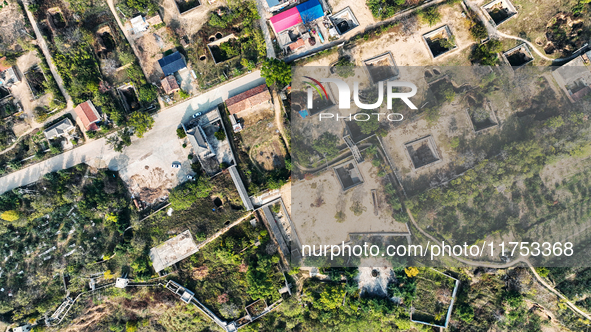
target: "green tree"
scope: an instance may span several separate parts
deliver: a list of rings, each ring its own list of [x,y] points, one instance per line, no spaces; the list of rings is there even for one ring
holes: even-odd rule
[[[175,210],[182,210],[187,209],[200,198],[204,198],[209,196],[213,187],[207,180],[201,178],[197,181],[187,182],[173,189],[169,196],[169,200],[171,207]]]
[[[223,129],[221,128],[213,134],[219,141],[224,141],[226,139],[226,135]]]
[[[138,138],[141,138],[148,130],[152,128],[154,124],[154,119],[148,114],[137,111],[131,114],[129,119],[128,124],[135,129],[135,133]]]
[[[345,56],[340,58],[339,59],[335,64],[335,68],[337,75],[338,75],[343,78],[354,76],[354,64],[350,59],[349,57]]]
[[[380,124],[377,116],[373,116],[371,115],[372,111],[364,110],[359,113],[364,113],[369,115],[369,119],[366,121],[356,121],[355,124],[357,124],[360,128],[362,133],[368,135],[372,134],[377,132],[380,126]],[[359,118],[364,118],[363,116]]]
[[[441,15],[437,7],[436,6],[432,6],[422,10],[418,10],[418,14],[422,21],[426,22],[429,26],[433,26],[441,20]]]
[[[318,309],[325,310],[334,310],[341,306],[345,295],[345,289],[340,285],[338,286],[327,286],[320,295],[319,300],[314,302],[314,307]]]
[[[179,139],[182,139],[186,137],[187,136],[183,128],[177,128],[176,132]]]
[[[313,148],[319,153],[326,157],[327,161],[338,155],[339,151],[337,147],[338,137],[335,135],[328,132],[324,132],[319,138],[315,140],[313,144]]]
[[[265,78],[267,86],[277,85],[280,89],[291,83],[292,76],[290,65],[280,60],[273,58],[269,59],[266,59],[262,66],[261,71],[261,76]]]

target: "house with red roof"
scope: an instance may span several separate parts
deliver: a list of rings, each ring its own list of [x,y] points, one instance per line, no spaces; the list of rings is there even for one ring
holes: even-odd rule
[[[235,114],[240,112],[265,103],[270,103],[271,99],[271,96],[267,87],[266,84],[263,84],[254,88],[232,97],[226,100],[226,105],[228,110],[231,114]]]
[[[96,123],[100,121],[101,117],[92,102],[89,100],[85,102],[80,104],[75,108],[75,112],[80,120],[83,126],[86,131],[93,131],[98,129]]]

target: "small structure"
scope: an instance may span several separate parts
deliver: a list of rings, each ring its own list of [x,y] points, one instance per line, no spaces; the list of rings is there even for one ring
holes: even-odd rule
[[[591,92],[591,66],[589,66],[591,57],[591,51],[588,52],[572,60],[555,70],[554,70],[552,74],[558,84],[565,93],[571,102],[576,102]]]
[[[267,0],[264,4],[265,7],[268,12],[275,12],[280,10],[289,5],[289,0]]]
[[[157,14],[147,19],[146,21],[149,25],[153,27],[157,25],[162,24],[163,22],[161,18],[159,13],[155,13]]]
[[[183,56],[177,51],[169,55],[162,58],[158,62],[165,76],[172,75],[182,69],[186,68],[186,63]]]
[[[164,269],[190,256],[199,250],[195,243],[189,230],[186,230],[178,235],[151,249],[149,255],[156,273],[158,273]]]
[[[27,324],[25,325],[13,328],[12,331],[15,332],[27,332],[31,331],[32,326],[29,324]]]
[[[64,118],[63,120],[48,128],[44,132],[46,139],[50,140],[55,138],[68,136],[71,131],[75,129],[75,127],[69,118]]]
[[[399,76],[399,70],[397,66],[391,53],[387,52],[363,61],[364,65],[368,72],[370,78],[374,84],[376,84],[382,81],[396,80]]]
[[[457,49],[452,32],[448,25],[445,25],[441,27],[427,33],[423,34],[423,39],[425,42],[432,58],[436,58],[453,50]]]
[[[194,297],[194,292],[191,291],[177,283],[171,280],[167,282],[166,288],[170,290],[177,295],[179,295],[181,300],[182,301],[189,304]]]
[[[342,35],[352,30],[360,25],[358,21],[354,15],[350,7],[347,7],[329,17],[334,25],[338,33]]]
[[[438,153],[433,137],[430,134],[429,136],[423,137],[405,144],[406,149],[405,150],[415,170],[419,169],[425,166],[433,164],[442,161]]]
[[[125,278],[117,278],[116,280],[115,287],[120,288],[122,289],[127,287],[129,283],[129,279]]]
[[[180,88],[178,84],[174,75],[169,75],[162,79],[161,83],[162,87],[166,94],[171,94],[180,90]]]
[[[236,114],[242,111],[247,110],[259,105],[266,103],[270,104],[271,96],[267,87],[265,83],[254,88],[227,99],[226,101],[226,105],[230,114]]]
[[[510,1],[511,0],[494,0],[486,4],[481,7],[483,11],[489,20],[490,23],[495,27],[503,23],[512,17],[517,14],[517,11]]]
[[[132,18],[130,22],[131,22],[132,30],[134,34],[139,34],[143,32],[148,30],[149,26],[148,22],[146,20],[143,16],[139,15],[133,18]]]
[[[524,66],[533,61],[533,57],[526,43],[523,43],[503,53],[503,57],[508,64],[516,69],[520,67]]]
[[[98,129],[96,123],[100,121],[100,116],[98,112],[93,104],[91,100],[89,100],[79,105],[75,108],[75,112],[81,121],[83,126],[86,131],[92,131]]]
[[[230,116],[229,116],[232,126],[233,131],[236,132],[240,132],[243,128],[241,123],[237,121],[234,114],[230,114]]]
[[[0,86],[8,86],[8,87],[14,84],[20,83],[22,80],[21,75],[20,75],[17,67],[15,66],[11,66],[0,72]]]
[[[346,191],[364,182],[364,180],[358,168],[357,163],[353,160],[341,164],[334,167],[333,166],[333,170],[338,179],[343,191]]]
[[[303,47],[305,47],[305,40],[304,38],[300,38],[296,40],[296,41],[289,44],[286,46],[289,48],[290,52],[294,52],[299,49]]]
[[[230,34],[226,36],[218,39],[208,44],[207,43],[207,47],[213,60],[216,65],[224,62],[234,57],[235,56],[226,57],[224,52],[221,52],[221,45],[225,43],[236,43],[237,39],[234,34]],[[211,37],[211,39],[221,37],[221,32],[219,35]]]

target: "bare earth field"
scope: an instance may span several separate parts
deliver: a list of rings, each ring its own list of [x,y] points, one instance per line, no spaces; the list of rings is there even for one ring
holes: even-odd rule
[[[347,241],[349,233],[359,232],[363,233],[372,232],[407,232],[406,224],[397,222],[391,217],[391,209],[384,200],[383,186],[381,182],[382,178],[376,176],[377,170],[370,162],[363,162],[359,166],[364,182],[343,193],[341,186],[332,169],[323,172],[311,179],[304,180],[293,183],[291,193],[292,199],[291,203],[292,219],[302,244],[339,244],[343,241]],[[379,202],[378,216],[374,215],[371,190],[376,188]],[[338,211],[345,213],[340,223],[335,217]],[[358,211],[356,215],[350,208],[355,205],[354,209]]]

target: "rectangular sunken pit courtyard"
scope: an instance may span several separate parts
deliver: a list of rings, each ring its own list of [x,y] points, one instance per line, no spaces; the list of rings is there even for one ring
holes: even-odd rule
[[[426,43],[432,57],[436,58],[453,50],[457,48],[454,37],[449,26],[445,25],[441,27],[434,30],[423,35],[423,39]]]
[[[397,66],[391,53],[387,52],[372,58],[363,61],[368,71],[370,77],[374,84],[382,81],[393,80],[399,78],[399,71]]]
[[[482,11],[489,15],[490,19],[494,22],[495,25],[499,25],[515,15],[517,12],[515,8],[509,0],[495,0],[481,7],[484,10]]]
[[[433,137],[430,135],[425,137],[409,142],[405,144],[407,154],[411,161],[415,170],[425,166],[433,164],[442,161],[438,153]]]
[[[527,45],[524,43],[517,46],[503,53],[504,58],[506,59],[507,63],[513,67],[520,67],[528,64],[533,61],[533,57]]]
[[[363,179],[355,161],[351,160],[339,165],[334,167],[333,169],[341,185],[342,190],[345,191],[350,189],[362,183],[363,183]]]

